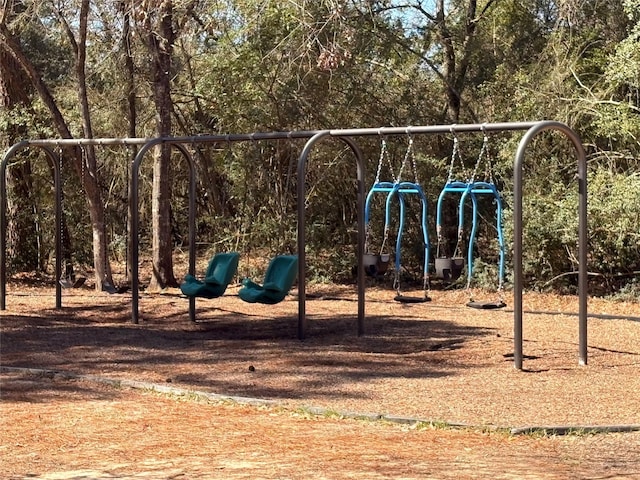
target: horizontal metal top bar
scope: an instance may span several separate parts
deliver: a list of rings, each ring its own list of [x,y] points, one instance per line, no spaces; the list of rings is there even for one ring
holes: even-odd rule
[[[143,145],[151,143],[177,143],[182,144],[213,143],[266,140],[293,139],[307,139],[321,133],[335,137],[386,135],[427,134],[449,133],[511,131],[526,130],[544,121],[536,121],[532,122],[516,122],[419,126],[342,129],[276,132],[259,132],[247,134],[221,134],[169,137],[135,138],[57,139],[48,139],[26,140],[20,143],[24,146],[44,146],[53,147],[103,145]]]
[[[504,131],[526,130],[544,121],[537,121],[533,122],[509,122],[499,123],[465,124],[438,125],[422,126],[392,127],[369,128],[349,129],[330,130],[331,136],[357,136],[376,135],[429,134],[448,133]]]

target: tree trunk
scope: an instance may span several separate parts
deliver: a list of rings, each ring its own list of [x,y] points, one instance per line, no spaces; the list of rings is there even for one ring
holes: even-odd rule
[[[104,209],[101,190],[99,186],[97,162],[95,148],[87,145],[81,155],[81,177],[83,186],[87,196],[93,233],[93,255],[95,274],[96,290],[113,288],[113,283],[108,253]],[[89,0],[82,0],[80,11],[79,26],[79,37],[76,43],[70,29],[66,28],[76,54],[76,67],[77,93],[81,111],[84,138],[93,139],[93,132],[88,98],[85,67],[86,63],[86,42],[89,7]],[[68,26],[63,18],[64,26]]]
[[[452,123],[458,123],[460,114],[461,95],[455,86],[460,83],[456,79],[456,52],[452,33],[448,27],[447,20],[445,14],[445,0],[437,0],[436,7],[436,18],[437,30],[443,49],[443,62],[442,73],[445,84],[445,90],[447,101],[447,108],[449,119]]]
[[[170,165],[171,149],[163,145],[156,150],[154,157],[152,200],[152,254],[153,272],[149,289],[153,290],[178,286],[173,271],[170,204],[171,192]],[[156,11],[155,24],[149,26],[147,34],[147,45],[153,60],[152,65],[152,80],[153,95],[156,112],[157,135],[162,137],[171,135],[172,104],[171,91],[171,58],[175,35],[173,28],[173,3],[166,0],[155,7]]]
[[[449,119],[452,123],[459,123],[462,105],[462,96],[473,51],[473,41],[475,37],[477,26],[482,17],[491,7],[494,1],[490,0],[485,3],[478,15],[477,0],[468,0],[466,7],[466,15],[463,20],[463,36],[456,50],[455,40],[453,32],[449,29],[444,7],[449,3],[444,0],[437,0],[435,17],[438,35],[443,48],[443,60],[442,77],[444,81],[447,101],[447,108]],[[471,116],[475,117],[474,113],[470,111]]]
[[[44,262],[39,240],[35,215],[36,206],[31,195],[31,163],[28,158],[21,163],[8,168],[7,183],[7,190],[14,193],[7,197],[7,250],[8,268],[13,271],[38,271],[42,270]],[[12,145],[15,140],[9,140]],[[13,137],[9,133],[9,138]]]

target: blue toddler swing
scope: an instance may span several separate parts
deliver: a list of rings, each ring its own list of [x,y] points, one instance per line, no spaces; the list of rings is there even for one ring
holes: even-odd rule
[[[398,198],[399,208],[399,222],[396,240],[394,278],[394,288],[396,292],[394,300],[403,303],[418,303],[427,302],[431,300],[428,294],[429,284],[428,262],[429,258],[429,244],[427,226],[427,202],[424,192],[417,179],[417,172],[413,150],[413,138],[409,135],[408,145],[398,177],[393,177],[394,182],[380,181],[382,164],[386,158],[393,176],[392,166],[387,155],[386,140],[382,139],[381,151],[375,181],[366,198],[364,219],[365,223],[365,252],[364,265],[367,273],[373,276],[385,273],[390,262],[391,255],[385,252],[391,221],[391,205],[394,198]],[[424,247],[423,288],[424,294],[420,296],[403,295],[400,284],[401,262],[401,249],[405,218],[405,199],[406,195],[417,195],[421,202],[422,208],[421,225]],[[383,240],[379,254],[370,253],[370,219],[371,201],[376,193],[386,193],[384,232]],[[402,173],[410,158],[414,174],[414,182],[401,181]]]
[[[484,135],[482,147],[472,174],[466,182],[453,180],[453,171],[457,158],[464,167],[460,154],[458,138],[454,135],[454,141],[448,179],[438,198],[436,219],[437,249],[435,262],[436,276],[446,281],[456,280],[460,275],[464,267],[465,260],[462,256],[461,244],[464,238],[464,209],[467,198],[471,198],[472,206],[472,226],[468,241],[467,254],[467,282],[466,287],[469,292],[473,275],[473,247],[477,231],[478,221],[478,195],[485,195],[492,196],[496,205],[496,227],[499,253],[498,268],[498,299],[494,301],[476,301],[471,297],[467,305],[472,308],[485,309],[498,309],[506,306],[503,297],[505,250],[502,226],[502,198],[496,187],[491,174],[490,160],[488,158],[488,136],[483,129]],[[456,246],[452,257],[441,256],[441,246],[443,242],[442,221],[442,207],[444,196],[452,193],[461,195],[458,207],[458,226]],[[483,159],[487,160],[487,181],[476,181],[475,177]]]

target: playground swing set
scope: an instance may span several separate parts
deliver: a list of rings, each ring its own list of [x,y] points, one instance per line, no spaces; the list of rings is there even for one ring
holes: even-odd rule
[[[577,133],[564,123],[551,120],[537,121],[447,125],[429,125],[406,127],[355,128],[324,130],[242,133],[238,134],[207,134],[185,137],[71,139],[34,139],[20,141],[9,148],[0,163],[0,310],[6,310],[7,270],[7,192],[6,171],[9,163],[21,150],[34,148],[43,152],[52,162],[56,191],[56,257],[55,308],[62,308],[62,248],[60,223],[62,218],[61,191],[58,160],[53,148],[114,145],[126,147],[138,146],[130,169],[129,210],[130,214],[128,238],[131,243],[131,321],[139,324],[140,289],[139,266],[139,179],[140,165],[152,148],[164,144],[176,149],[189,166],[189,273],[195,274],[196,243],[195,212],[196,184],[195,163],[185,144],[219,144],[223,142],[235,142],[300,139],[306,142],[298,157],[297,216],[298,338],[302,340],[306,335],[308,324],[306,309],[306,215],[304,202],[306,186],[304,179],[306,166],[312,153],[319,143],[329,140],[342,142],[353,154],[356,166],[358,216],[357,223],[357,335],[365,334],[365,302],[365,230],[364,215],[366,190],[364,186],[366,162],[355,138],[385,135],[447,135],[455,128],[456,133],[485,132],[524,132],[514,156],[513,165],[513,260],[514,364],[517,369],[522,369],[523,357],[523,304],[524,279],[522,262],[523,254],[523,185],[525,157],[534,139],[542,133],[559,133],[569,141],[577,162],[578,220],[578,304],[579,310],[578,341],[579,363],[585,366],[587,362],[587,318],[588,314],[587,255],[588,234],[587,221],[587,172],[586,154],[581,140]],[[474,186],[460,193],[471,200],[486,193],[499,200],[499,196],[488,180],[485,185],[474,181]],[[195,321],[195,297],[189,297],[189,317]],[[498,202],[497,217],[501,214]],[[395,197],[401,188],[397,186]]]
[[[395,256],[394,287],[397,293],[393,300],[403,303],[429,302],[430,280],[429,265],[430,249],[427,225],[427,203],[424,191],[418,179],[412,135],[408,134],[408,145],[398,175],[394,176],[392,163],[389,157],[386,139],[382,137],[375,180],[366,197],[364,217],[365,229],[365,252],[363,260],[366,273],[371,276],[378,276],[386,273],[391,259]],[[505,252],[502,225],[502,200],[494,182],[491,161],[489,154],[489,137],[483,128],[483,143],[472,173],[465,176],[465,181],[454,179],[455,164],[459,161],[464,172],[464,164],[460,152],[459,141],[452,127],[453,147],[447,181],[438,198],[436,220],[437,248],[434,264],[436,277],[447,282],[455,281],[460,277],[465,267],[465,261],[462,250],[465,233],[465,206],[467,198],[471,198],[472,210],[472,225],[468,240],[466,263],[467,275],[466,289],[470,293],[473,274],[473,249],[478,227],[478,196],[491,196],[496,204],[496,225],[499,252],[498,273],[498,299],[494,301],[477,301],[470,295],[467,307],[482,309],[494,309],[506,307],[503,297]],[[404,295],[400,287],[402,241],[405,223],[405,199],[406,195],[415,195],[420,199],[422,207],[421,223],[424,251],[423,285],[424,295],[419,297]],[[443,214],[443,201],[446,196],[453,193],[461,195],[458,205],[458,233],[456,246],[452,256],[444,255]],[[380,193],[386,194],[383,239],[379,252],[375,253],[371,247],[371,207],[374,196]],[[396,235],[395,254],[387,252],[392,213],[391,209],[394,197],[398,199],[399,208],[398,229]],[[402,174],[408,164],[413,171],[414,182],[402,181]],[[381,181],[380,176],[385,163],[388,167],[393,181]],[[478,181],[476,177],[484,161],[486,165],[485,178]]]
[[[429,270],[430,246],[427,221],[427,200],[418,178],[413,138],[408,127],[406,131],[407,145],[397,176],[388,151],[387,139],[381,134],[381,145],[375,180],[366,197],[364,214],[365,234],[365,252],[363,259],[366,273],[372,276],[385,275],[394,256],[393,287],[396,292],[395,301],[402,303],[422,303],[430,301],[430,275]],[[501,308],[505,306],[502,296],[504,272],[504,244],[501,225],[502,203],[494,182],[488,148],[489,139],[485,129],[482,147],[473,171],[464,181],[454,179],[455,163],[459,162],[464,173],[464,163],[461,156],[458,138],[452,126],[453,146],[447,181],[438,198],[436,219],[437,247],[435,262],[436,277],[448,281],[457,280],[465,267],[465,260],[461,253],[464,234],[464,209],[467,197],[472,201],[472,227],[469,237],[466,263],[467,271],[467,290],[470,291],[473,273],[473,250],[478,220],[478,195],[492,195],[496,204],[496,228],[498,233],[499,255],[499,275],[498,300],[494,302],[476,302],[471,296],[467,306],[475,308]],[[405,228],[407,197],[416,197],[421,203],[420,227],[424,250],[423,279],[423,291],[421,295],[410,295],[403,293],[401,286],[402,263],[401,258],[402,242]],[[245,277],[238,295],[243,301],[251,303],[276,304],[282,301],[290,291],[296,278],[298,264],[296,255],[281,255],[270,259],[262,284]],[[237,274],[240,256],[239,252],[220,252],[211,257],[202,280],[190,273],[186,275],[180,287],[183,294],[192,299],[199,298],[212,299],[222,296],[233,279]],[[450,193],[460,194],[458,209],[458,236],[454,254],[449,257],[442,254],[444,241],[442,223],[443,199]],[[382,244],[378,253],[371,252],[371,210],[374,196],[381,193],[385,195],[384,227]],[[63,262],[63,272],[58,280],[62,288],[79,288],[87,279],[75,276],[71,259],[64,257]],[[394,254],[387,251],[392,218],[392,205],[396,198],[398,205],[398,224]],[[58,170],[61,177],[63,169],[63,149],[58,145],[57,152]],[[487,164],[485,180],[481,181],[475,179],[483,161]],[[120,293],[124,291],[113,286],[105,280],[103,290],[109,293]],[[388,167],[392,181],[382,181],[381,177],[384,164]],[[403,180],[403,173],[407,170],[413,171],[413,181]],[[86,150],[84,146],[80,146],[82,153],[82,175],[84,175]],[[60,237],[64,245],[66,237],[62,221],[60,227]],[[60,193],[62,204],[64,196],[61,188]],[[232,149],[227,141],[227,152]]]

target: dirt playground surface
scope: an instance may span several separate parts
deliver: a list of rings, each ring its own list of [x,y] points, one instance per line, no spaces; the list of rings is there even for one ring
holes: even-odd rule
[[[0,479],[214,478],[283,479],[403,478],[534,479],[640,478],[640,420],[640,304],[590,299],[590,312],[605,315],[589,318],[588,365],[578,366],[577,298],[525,294],[525,311],[551,311],[555,314],[524,313],[524,371],[513,367],[513,311],[464,308],[465,293],[433,292],[433,302],[421,304],[397,304],[392,291],[367,289],[366,335],[356,336],[357,303],[352,288],[318,289],[318,298],[307,301],[308,339],[297,340],[297,302],[294,296],[273,307],[240,302],[233,287],[220,299],[197,301],[198,323],[188,319],[188,302],[173,290],[157,296],[143,293],[140,302],[141,323],[131,324],[131,295],[107,295],[85,288],[64,290],[63,309],[55,309],[53,288],[8,285],[7,309],[0,313]],[[593,425],[609,433],[592,433]]]

